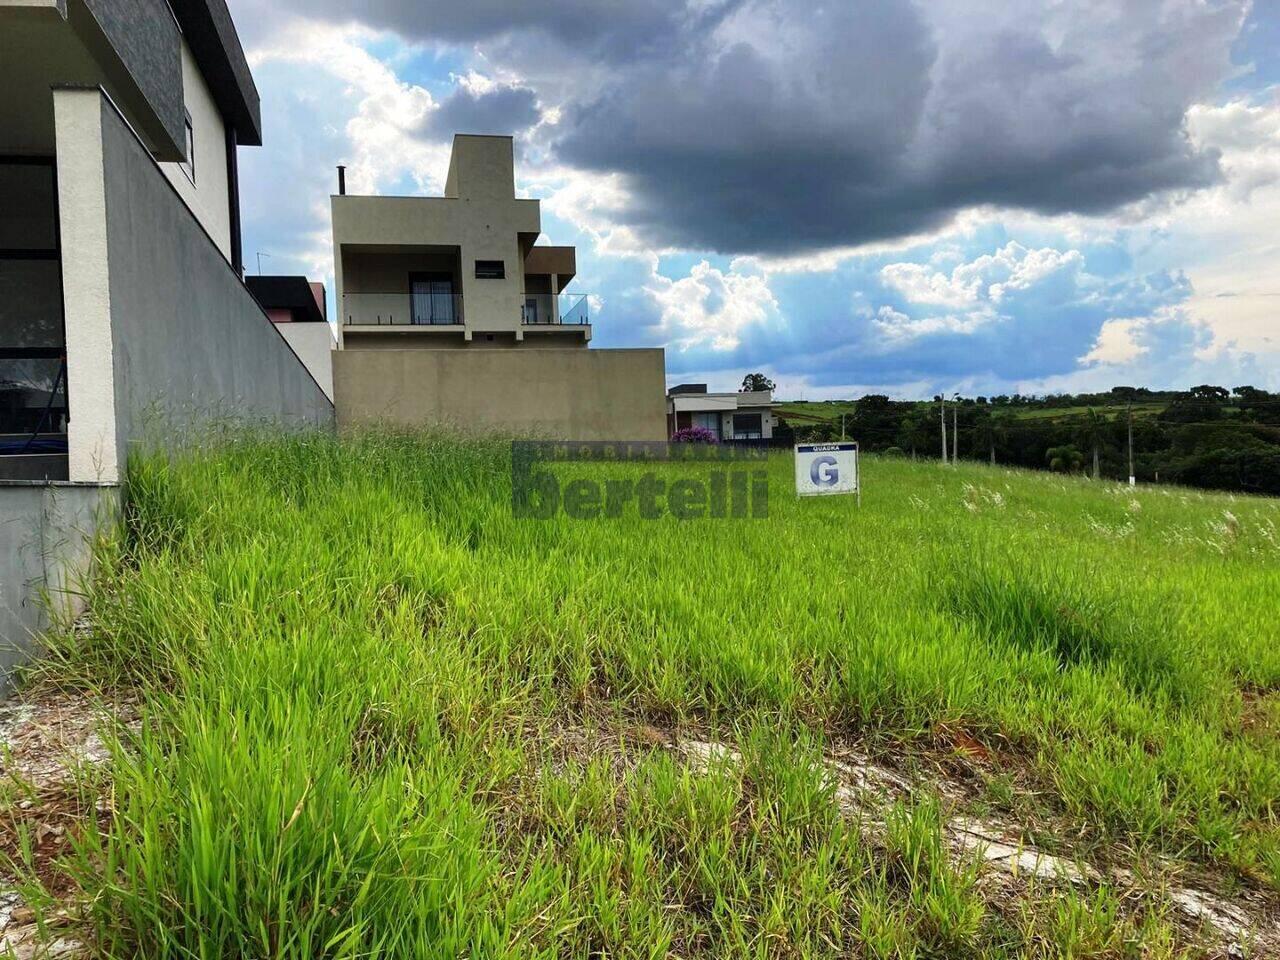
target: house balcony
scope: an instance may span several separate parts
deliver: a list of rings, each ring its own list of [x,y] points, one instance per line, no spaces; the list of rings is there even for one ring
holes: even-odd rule
[[[590,295],[581,293],[562,293],[558,294],[525,292],[521,318],[523,326],[559,325],[564,326],[589,326],[591,322],[590,317]]]
[[[462,295],[446,292],[399,292],[381,293],[363,292],[343,294],[343,326],[349,330],[411,328],[425,332],[436,330],[447,333],[461,329],[465,323]]]

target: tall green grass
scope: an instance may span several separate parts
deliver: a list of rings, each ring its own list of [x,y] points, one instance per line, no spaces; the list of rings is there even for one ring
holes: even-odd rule
[[[144,731],[115,756],[110,825],[82,836],[66,862],[105,955],[170,957],[819,956],[1106,956],[1115,944],[1172,942],[1162,920],[1128,920],[1110,892],[1058,894],[1021,919],[983,903],[972,866],[944,856],[937,804],[899,808],[882,837],[839,815],[813,760],[827,744],[855,739],[900,762],[941,750],[948,730],[985,743],[995,769],[1031,786],[1018,809],[1071,828],[1072,842],[1199,862],[1247,884],[1280,889],[1280,742],[1269,705],[1280,688],[1278,502],[1099,484],[1050,476],[867,458],[864,498],[795,499],[789,455],[771,458],[768,518],[680,521],[674,519],[524,520],[511,516],[509,451],[502,442],[372,433],[351,438],[246,439],[203,453],[131,462],[127,531],[105,549],[92,600],[95,631],[61,636],[42,671],[60,682],[141,688]],[[624,734],[637,724],[693,727],[736,744],[744,760],[699,777],[666,751]],[[567,465],[565,476],[699,475],[709,465]]]

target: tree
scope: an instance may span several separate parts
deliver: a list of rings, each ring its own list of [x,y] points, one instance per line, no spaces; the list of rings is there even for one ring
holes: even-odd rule
[[[770,379],[763,374],[758,372],[746,375],[743,380],[739,392],[766,391],[772,391],[776,389],[776,384]]]
[[[935,449],[937,425],[936,415],[928,408],[922,405],[913,408],[901,418],[899,427],[898,446],[910,451],[914,460],[917,450],[926,450]]]
[[[976,451],[989,454],[991,467],[996,466],[996,446],[1007,440],[1012,417],[1006,413],[991,414],[983,410],[975,419],[973,425]]]
[[[1092,408],[1088,408],[1078,431],[1078,439],[1083,446],[1092,451],[1092,475],[1095,480],[1100,479],[1100,446],[1104,442],[1105,420]]]
[[[1084,461],[1084,456],[1073,444],[1049,448],[1046,452],[1046,460],[1051,471],[1058,472],[1074,472],[1082,468]]]

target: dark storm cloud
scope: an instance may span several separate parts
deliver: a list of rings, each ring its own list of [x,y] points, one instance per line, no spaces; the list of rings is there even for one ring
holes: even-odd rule
[[[653,244],[727,252],[789,252],[890,239],[943,226],[960,210],[990,204],[1048,213],[1104,213],[1157,194],[1201,188],[1221,178],[1217,154],[1195,148],[1184,130],[1187,108],[1210,97],[1231,71],[1230,54],[1249,0],[928,0],[842,0],[549,0],[543,3],[370,1],[356,6],[337,0],[312,0],[304,15],[359,20],[418,41],[479,43],[489,64],[508,68],[532,88],[523,103],[514,92],[492,107],[497,120],[527,117],[534,98],[561,111],[550,147],[558,160],[579,168],[625,175],[632,202],[617,216]],[[482,105],[455,93],[458,117],[483,116]]]
[[[439,108],[430,115],[427,133],[448,137],[455,133],[512,134],[533,126],[538,120],[537,98],[533,90],[526,87],[503,87],[482,93],[476,93],[464,87],[458,87],[440,103]]]
[[[617,57],[643,54],[652,43],[675,34],[681,27],[695,26],[700,15],[688,13],[684,0],[459,0],[365,0],[356,4],[346,0],[296,0],[288,5],[294,13],[335,22],[357,22],[374,28],[390,30],[417,42],[469,43],[511,35],[537,35],[538,41],[565,45]],[[276,0],[235,0],[236,8],[259,9],[268,17],[281,6]],[[738,1],[724,0],[705,5],[714,8]]]
[[[1104,30],[1061,25],[1050,42],[1042,22],[1018,4],[1018,18],[984,22],[979,9],[968,23],[946,23],[945,3],[926,8],[895,0],[811,7],[783,2],[746,5],[708,38],[690,38],[663,63],[644,62],[618,72],[608,90],[565,111],[559,155],[572,165],[627,174],[635,198],[629,220],[654,242],[726,252],[785,252],[880,240],[937,228],[962,209],[991,203],[1049,213],[1099,213],[1165,191],[1204,187],[1220,177],[1216,154],[1196,150],[1184,133],[1185,110],[1228,72],[1230,43],[1239,27],[1240,5],[1130,3]],[[1082,21],[1100,15],[1079,5]]]

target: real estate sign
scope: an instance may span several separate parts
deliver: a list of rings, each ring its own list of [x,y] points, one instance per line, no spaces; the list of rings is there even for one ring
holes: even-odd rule
[[[835,494],[860,494],[858,467],[858,445],[854,441],[822,444],[796,444],[795,449],[795,480],[797,495],[804,496]]]

